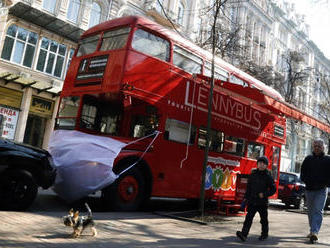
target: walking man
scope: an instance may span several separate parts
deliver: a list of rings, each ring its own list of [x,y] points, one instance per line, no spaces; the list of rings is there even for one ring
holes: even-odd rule
[[[323,139],[315,139],[312,144],[312,154],[307,156],[304,160],[302,164],[301,171],[301,179],[306,185],[306,190],[305,194],[308,211],[308,216],[310,232],[307,237],[309,238],[311,243],[317,242],[318,238],[317,236],[322,224],[323,216],[323,208],[324,208],[327,196],[327,187],[329,183],[330,173],[330,157],[324,154],[325,147]]]

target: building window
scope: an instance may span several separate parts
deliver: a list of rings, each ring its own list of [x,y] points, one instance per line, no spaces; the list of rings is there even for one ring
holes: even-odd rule
[[[177,23],[181,25],[183,25],[184,11],[184,6],[182,2],[180,1],[178,5],[177,19]]]
[[[15,25],[12,25],[8,28],[5,40],[1,57],[2,58],[10,61],[27,67],[31,67],[35,52],[36,44],[38,39],[38,35],[23,28],[19,27]]]
[[[58,1],[54,0],[44,0],[43,3],[43,8],[48,11],[54,14],[55,13],[56,3]]]
[[[90,15],[89,26],[90,27],[97,25],[100,21],[101,13],[101,9],[100,5],[95,2],[93,2],[91,11]]]
[[[67,66],[66,67],[65,74],[66,74],[70,65],[73,55],[75,51],[75,49],[71,48],[68,55]]]
[[[77,23],[78,19],[79,10],[81,2],[79,1],[81,0],[71,0],[69,4],[67,15],[67,19],[75,23]]]
[[[66,53],[66,46],[62,44],[58,44],[56,41],[50,40],[44,37],[43,37],[41,41],[39,55],[36,69],[42,72],[44,72],[60,78],[62,75],[63,66]]]

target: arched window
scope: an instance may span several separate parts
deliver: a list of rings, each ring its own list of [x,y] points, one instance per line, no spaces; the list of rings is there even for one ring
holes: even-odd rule
[[[67,19],[75,23],[77,23],[78,18],[79,10],[81,4],[80,0],[71,0],[69,3],[69,5],[67,15]]]
[[[177,18],[177,23],[181,25],[183,25],[184,11],[184,6],[182,2],[180,1],[178,5]]]
[[[101,8],[99,4],[95,2],[93,2],[92,8],[91,10],[89,23],[89,27],[95,26],[95,25],[99,24],[101,15]]]
[[[43,0],[43,8],[48,11],[52,13],[55,13],[56,3],[58,1],[54,0]]]
[[[38,35],[35,33],[27,30],[23,28],[16,25],[11,25],[7,31],[1,56],[1,58],[31,68],[32,64],[32,61],[34,57],[36,46],[38,39]]]

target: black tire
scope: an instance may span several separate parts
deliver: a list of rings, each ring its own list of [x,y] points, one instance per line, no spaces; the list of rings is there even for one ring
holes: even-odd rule
[[[128,171],[122,175],[113,183],[107,187],[102,190],[102,198],[105,206],[109,209],[116,211],[134,211],[138,210],[145,201],[147,197],[145,178],[139,169],[133,168]]]
[[[0,207],[6,210],[11,210],[18,211],[25,210],[31,206],[37,195],[38,191],[38,187],[34,180],[32,175],[28,172],[23,170],[9,170],[0,175]]]

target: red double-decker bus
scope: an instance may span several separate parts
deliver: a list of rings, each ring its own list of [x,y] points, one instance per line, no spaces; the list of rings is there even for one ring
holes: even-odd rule
[[[56,124],[57,129],[77,130],[89,134],[106,136],[122,141],[129,142],[159,131],[160,135],[140,160],[152,137],[146,139],[124,148],[116,159],[112,170],[118,173],[137,161],[137,165],[123,174],[112,184],[101,191],[106,204],[114,209],[125,210],[133,210],[139,208],[150,196],[184,198],[199,198],[206,139],[206,132],[212,58],[211,54],[171,31],[143,17],[130,16],[104,22],[86,31],[82,36],[69,68],[64,84]],[[282,99],[279,93],[219,58],[215,58],[214,76],[216,77],[212,102],[212,117],[207,168],[205,182],[206,198],[225,197],[234,201],[240,198],[243,192],[244,176],[250,173],[256,166],[256,158],[265,154],[269,159],[269,168],[272,172],[274,179],[278,182],[281,146],[285,141],[285,118],[275,111],[266,99]]]

